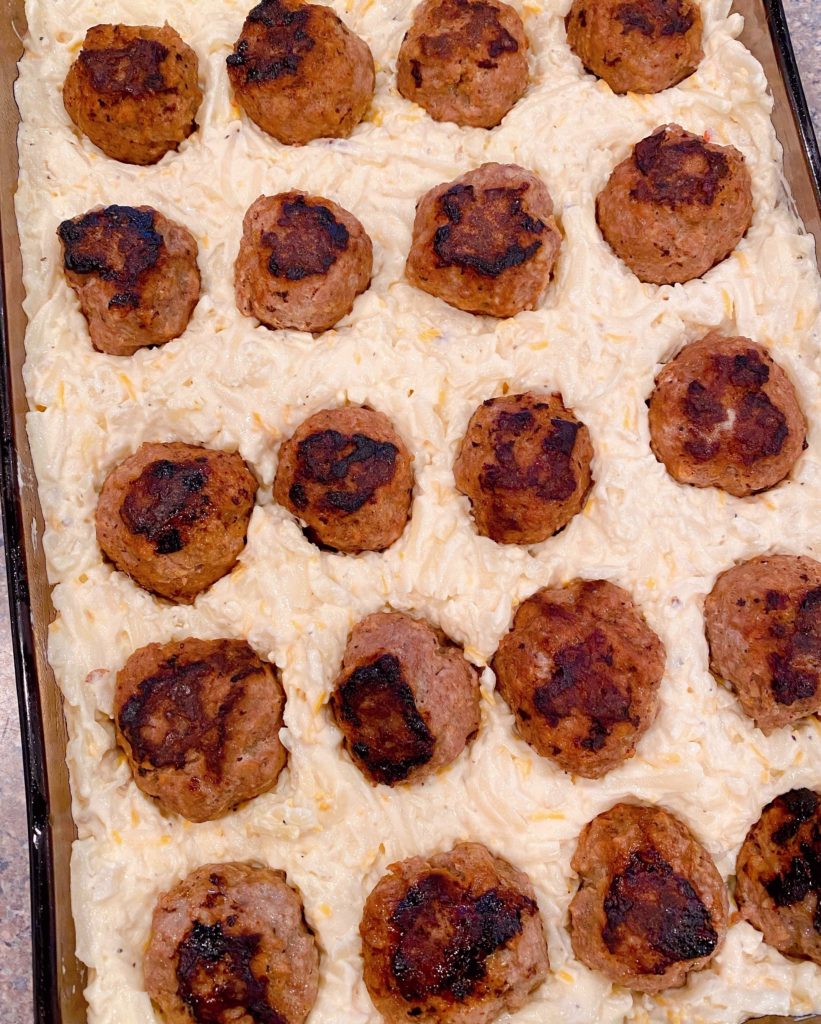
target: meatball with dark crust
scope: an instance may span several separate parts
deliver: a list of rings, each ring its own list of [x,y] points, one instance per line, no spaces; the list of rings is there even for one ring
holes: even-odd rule
[[[141,587],[176,602],[187,603],[231,570],[244,547],[257,487],[256,480],[240,455],[177,442],[146,444],[110,472],[101,490],[96,513],[96,537],[102,550],[120,571],[127,573]]]
[[[478,843],[460,843],[449,851],[426,858],[414,857],[392,865],[367,898],[360,927],[363,949],[365,983],[372,1001],[387,1024],[489,1024],[502,1013],[519,1010],[546,978],[549,966],[545,935],[534,892],[528,876]]]
[[[503,318],[513,316],[523,310],[536,308],[550,280],[561,240],[553,215],[553,203],[545,184],[535,175],[518,166],[487,163],[453,181],[430,189],[417,204],[411,249],[406,263],[406,276],[413,285],[464,311]]]
[[[726,337],[714,332],[684,348],[659,374],[648,406],[652,450],[676,481],[701,487],[716,486],[740,498],[768,489],[785,478],[806,446],[806,423],[791,381],[765,348],[744,337]]]
[[[625,590],[604,580],[576,580],[564,587],[541,589],[518,607],[511,629],[503,638],[492,664],[499,692],[513,712],[520,735],[541,755],[550,758],[566,771],[597,779],[634,755],[637,742],[655,720],[658,707],[658,692],[665,665],[665,648]]]
[[[274,499],[306,524],[309,539],[330,549],[342,552],[380,551],[392,545],[401,535],[410,516],[413,482],[412,457],[388,417],[365,406],[347,406],[342,408],[323,410],[306,419],[281,447],[274,485]]]
[[[675,125],[666,125],[636,145],[631,156],[616,167],[596,203],[597,220],[605,240],[641,281],[658,284],[682,283],[699,277],[730,255],[748,230],[752,219],[752,194],[750,174],[741,153],[733,147],[713,145]]]
[[[197,822],[219,818],[238,804],[273,788],[288,757],[280,740],[285,694],[273,666],[261,660],[245,641],[228,639],[204,640],[189,638],[161,645],[151,644],[134,651],[118,674],[114,702],[114,716],[117,739],[126,754],[137,786],[146,794],[157,798],[162,807]]]
[[[425,621],[416,620],[401,612],[372,613],[352,629],[331,698],[331,708],[353,761],[372,784],[416,783],[454,761],[479,729],[479,675],[458,646]]]
[[[499,543],[516,544],[533,544],[541,542],[564,528],[583,507],[592,486],[591,463],[593,452],[588,430],[564,404],[561,395],[526,393],[487,400],[473,413],[453,467],[457,488],[469,497],[477,531]]]
[[[615,93],[657,93],[677,84],[697,70],[704,55],[702,47],[703,22],[700,7],[696,0],[575,0],[566,20],[568,42],[587,70],[607,82]]]
[[[243,233],[235,266],[235,290],[237,306],[243,315],[256,318],[271,329],[292,329],[319,333],[329,329],[351,311],[356,297],[367,289],[372,275],[372,243],[360,222],[350,213],[328,199],[293,190],[272,197],[260,196],[249,208],[243,220]]]
[[[61,242],[66,279],[77,294],[83,314],[87,320],[92,343],[97,350],[114,355],[130,355],[143,347],[160,345],[182,335],[200,295],[200,275],[197,263],[198,245],[188,229],[170,220],[150,207],[109,206],[97,208],[60,224],[58,234]]]
[[[449,121],[464,126],[491,128],[498,124],[525,92],[528,82],[527,39],[521,18],[514,8],[500,0],[424,0],[414,11],[413,23],[403,39],[397,62],[397,83],[399,91],[405,98],[420,104],[436,121]]]
[[[347,137],[362,119],[373,97],[375,81],[374,62],[369,46],[341,21],[331,8],[323,4],[302,3],[298,0],[263,0],[250,11],[232,53],[227,59],[228,73],[235,97],[246,113],[261,129],[285,144],[300,145],[321,137]]]
[[[706,600],[704,614],[712,674],[733,686],[743,710],[765,734],[821,711],[821,563],[809,557],[782,554],[757,557],[733,567],[720,575]]]
[[[151,933],[143,964],[146,990],[166,1024],[247,1024],[304,1024],[316,1000],[319,981],[319,955],[313,933],[305,921],[301,896],[287,881],[284,872],[253,863],[228,862],[202,865],[159,898],[153,916]]]
[[[202,100],[202,92],[198,83],[198,60],[195,53],[170,26],[157,27],[102,24],[89,28],[81,51],[69,70],[63,89],[64,105],[71,119],[84,134],[109,157],[127,163],[144,165],[156,163],[168,152],[176,149],[197,127],[195,117]]]
[[[613,981],[640,992],[656,993],[685,984],[688,972],[703,969],[719,949],[726,935],[728,916],[728,892],[709,854],[680,820],[661,808],[619,804],[594,818],[582,831],[571,864],[580,877],[580,886],[571,903],[569,929],[574,953],[588,968],[602,972]]]

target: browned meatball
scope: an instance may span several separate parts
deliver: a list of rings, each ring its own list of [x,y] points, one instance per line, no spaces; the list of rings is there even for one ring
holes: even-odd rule
[[[144,960],[145,989],[167,1024],[225,1024],[229,1021],[274,1024],[303,1024],[315,1002],[319,984],[319,955],[312,931],[305,922],[301,895],[288,884],[284,872],[249,863],[217,863],[200,866],[159,898],[153,915],[151,936]]]
[[[478,532],[500,543],[515,544],[539,543],[564,528],[583,507],[593,482],[590,467],[593,452],[588,430],[563,403],[560,394],[545,395],[526,393],[487,400],[473,413],[453,468],[457,488],[470,498],[474,520]]]
[[[478,730],[480,722],[478,672],[464,657],[463,651],[438,630],[401,612],[374,613],[357,624],[350,634],[331,700],[331,708],[353,761],[371,783],[391,785],[422,780],[452,762]]]
[[[103,24],[92,27],[87,32],[82,49],[68,72],[63,89],[64,105],[71,119],[84,134],[109,157],[131,164],[154,164],[196,130],[195,116],[202,100],[202,92],[198,83],[198,60],[195,53],[169,25],[159,27]]]
[[[765,734],[821,711],[821,562],[805,556],[772,555],[758,557],[735,566],[720,575],[705,602],[705,624],[710,653],[710,667],[713,674],[733,686],[743,710]]]
[[[577,579],[563,588],[543,588],[519,606],[510,631],[503,638],[493,662],[499,692],[514,713],[519,733],[540,755],[551,758],[566,771],[596,779],[634,755],[637,742],[655,720],[658,707],[658,691],[665,664],[665,648],[625,590],[604,580],[589,581]]]
[[[760,818],[749,830],[737,860],[735,897],[743,917],[763,933],[765,941],[786,955],[811,960],[821,966],[821,795],[809,789],[796,789],[779,796],[764,808]]]
[[[148,795],[157,798],[161,806],[196,822],[218,818],[242,801],[248,800],[274,787],[288,755],[280,740],[285,696],[273,667],[260,659],[245,641],[225,639],[205,640],[189,638],[182,641],[144,646],[133,653],[117,675],[114,716],[117,738],[128,759],[137,786]]]
[[[709,854],[680,820],[662,808],[619,804],[594,818],[582,831],[571,865],[580,877],[580,886],[570,905],[570,933],[574,954],[590,969],[600,971],[613,981],[637,991],[655,993],[685,984],[687,973],[704,968],[723,943],[727,928],[728,904],[727,890]]]
[[[232,54],[227,58],[228,74],[236,99],[251,119],[264,131],[285,144],[304,144],[319,137],[347,137],[363,117],[373,97],[375,78],[372,54],[366,43],[349,29],[328,6],[291,0],[262,0],[249,13]]]
[[[554,217],[552,200],[544,183],[535,175],[518,166],[487,163],[448,183],[441,184],[427,192],[417,204],[411,249],[406,263],[406,274],[411,283],[461,310],[503,318],[537,306],[549,282],[561,241]]]
[[[713,145],[675,125],[666,125],[637,144],[631,156],[617,166],[596,202],[597,221],[606,241],[641,281],[659,284],[681,283],[697,278],[730,255],[745,234],[752,220],[752,195],[750,175],[741,153],[733,147]]]
[[[806,423],[792,383],[765,348],[744,337],[726,337],[714,332],[687,346],[659,373],[648,407],[652,450],[677,481],[702,487],[716,486],[740,498],[768,489],[786,477],[806,445]]]
[[[521,18],[514,8],[500,0],[424,0],[416,9],[413,22],[402,43],[397,62],[397,83],[399,91],[404,97],[419,104],[437,121],[449,121],[464,126],[491,128],[498,124],[525,92],[528,83],[527,40]]]
[[[177,442],[145,444],[110,472],[102,487],[96,511],[97,542],[116,568],[130,575],[139,586],[176,602],[187,603],[232,569],[245,544],[247,528],[253,508],[257,482],[241,457],[237,454]]]
[[[330,549],[355,554],[366,550],[381,551],[393,544],[402,533],[410,516],[413,482],[412,457],[388,417],[367,407],[347,406],[342,408],[323,410],[306,419],[281,447],[274,486],[274,498],[307,525],[307,534],[311,540]]]
[[[58,229],[66,278],[78,296],[83,314],[86,318],[92,343],[97,350],[114,355],[130,355],[142,347],[160,345],[181,335],[186,328],[200,293],[200,275],[197,263],[198,244],[188,230],[149,207],[97,207],[83,215],[62,222]]]
[[[235,290],[237,306],[243,315],[255,317],[271,329],[293,329],[319,333],[330,328],[351,311],[355,298],[368,288],[372,272],[372,243],[360,222],[350,213],[328,199],[293,191],[271,197],[261,196],[248,208],[243,221],[243,233],[235,266]]]
[[[545,935],[534,892],[528,876],[478,843],[460,843],[450,851],[424,859],[417,856],[392,865],[367,898],[360,927],[363,949],[365,983],[374,1004],[387,1024],[490,1024],[500,1013],[518,1011],[546,978],[549,967]]]
[[[566,20],[568,42],[587,70],[606,81],[615,92],[657,93],[677,84],[694,72],[704,57],[702,46],[703,23],[699,4],[693,0],[575,0]]]

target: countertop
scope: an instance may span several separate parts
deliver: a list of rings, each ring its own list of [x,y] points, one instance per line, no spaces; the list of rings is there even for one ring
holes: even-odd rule
[[[13,665],[10,647],[7,587],[4,574],[0,573],[0,1020],[5,1024],[28,1024],[32,1020],[28,872],[28,851],[20,740]],[[821,4],[818,0],[784,0],[805,88],[817,131],[821,137]]]

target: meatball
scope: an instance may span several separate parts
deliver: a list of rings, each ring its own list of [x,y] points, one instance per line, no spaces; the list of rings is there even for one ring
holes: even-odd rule
[[[439,185],[425,194],[417,204],[411,247],[405,273],[412,284],[462,310],[504,318],[537,306],[550,280],[561,239],[553,214],[553,203],[545,184],[535,175],[518,166],[487,163],[453,181]]]
[[[665,665],[665,648],[625,590],[604,580],[576,580],[562,588],[543,588],[519,606],[510,631],[504,637],[492,663],[499,691],[513,713],[519,733],[539,754],[553,760],[566,771],[597,779],[635,754],[637,742],[655,720],[658,707],[658,692]]]
[[[658,284],[682,283],[699,277],[730,255],[745,234],[752,220],[752,195],[750,175],[741,153],[733,147],[713,145],[675,125],[666,125],[635,145],[632,155],[617,166],[596,202],[597,221],[606,241],[641,281]]]
[[[285,700],[283,689],[272,666],[260,659],[246,642],[232,639],[204,640],[189,638],[181,641],[144,646],[133,653],[118,674],[114,702],[114,715],[117,738],[126,755],[137,786],[146,794],[157,799],[162,807],[197,822],[219,818],[238,804],[273,788],[288,756],[279,738]]]
[[[197,127],[195,117],[203,95],[198,83],[198,60],[195,53],[170,26],[157,27],[102,24],[92,27],[87,32],[82,49],[68,72],[63,89],[63,101],[69,117],[86,136],[109,157],[128,163],[142,165],[156,163],[168,152],[176,149]]]
[[[328,330],[351,311],[356,297],[367,289],[372,275],[372,243],[360,222],[350,213],[328,199],[293,191],[271,197],[261,196],[250,206],[244,217],[242,238],[235,266],[235,288],[237,307],[243,315],[256,318],[271,329],[292,329],[317,333]]]
[[[231,570],[245,544],[247,530],[258,484],[242,458],[237,454],[176,442],[146,443],[109,473],[101,489],[96,512],[96,535],[102,551],[120,571],[127,573],[139,586],[176,602],[189,603],[200,593]]]
[[[252,1021],[270,1024],[303,1024],[316,1001],[319,979],[319,956],[313,933],[305,921],[300,894],[287,883],[284,872],[249,863],[214,863],[201,866],[160,897],[154,911],[150,938],[144,959],[145,988],[166,1024],[209,1024],[230,1021]]]
[[[786,477],[806,445],[806,423],[792,383],[764,347],[744,337],[727,337],[714,332],[684,348],[659,374],[648,408],[652,450],[677,481],[702,487],[716,486],[740,498],[768,489]]]
[[[480,722],[478,674],[459,647],[425,621],[418,621],[403,613],[373,613],[356,625],[351,633],[331,698],[331,709],[353,761],[371,783],[388,785],[422,780],[452,762],[478,730]]]
[[[527,39],[521,18],[514,8],[500,0],[424,0],[416,9],[412,25],[402,41],[397,64],[397,83],[399,91],[404,97],[419,104],[437,121],[449,121],[464,126],[491,128],[498,124],[525,92],[528,82]]]
[[[757,556],[720,574],[705,603],[705,624],[710,653],[710,668],[714,675],[732,685],[743,710],[765,734],[821,711],[821,563],[809,557],[782,555]]]
[[[657,93],[677,84],[696,71],[704,55],[702,45],[703,24],[699,4],[693,0],[575,0],[566,20],[568,42],[587,70],[606,81],[615,93]]]
[[[383,414],[363,406],[348,406],[341,408],[323,410],[308,418],[281,447],[274,486],[274,499],[306,524],[309,539],[329,549],[349,553],[385,550],[400,537],[410,516],[413,482],[412,457],[390,420]]]
[[[82,312],[87,320],[92,343],[97,350],[113,355],[130,355],[143,347],[160,345],[181,335],[187,326],[200,294],[200,275],[197,263],[198,244],[188,230],[149,207],[97,207],[83,215],[62,222],[58,229],[66,278],[78,296]]]
[[[640,992],[655,993],[685,984],[687,973],[704,968],[723,943],[728,921],[728,898],[726,888],[709,854],[681,821],[664,809],[620,803],[593,819],[582,831],[571,865],[580,877],[580,886],[570,905],[570,936],[575,955],[590,969],[600,971],[613,981]]]
[[[362,119],[373,97],[375,82],[373,57],[367,44],[349,29],[328,6],[291,0],[262,0],[249,13],[232,53],[227,59],[228,75],[237,101],[251,120],[283,144],[300,145],[320,137],[347,137]]]
[[[763,809],[760,819],[750,828],[737,859],[735,897],[743,917],[763,933],[765,941],[785,955],[811,960],[821,966],[821,795],[807,788],[790,791],[776,798]]]
[[[474,412],[460,446],[454,469],[456,487],[471,500],[474,522],[479,533],[499,543],[516,544],[533,544],[541,542],[564,528],[583,507],[592,486],[591,463],[593,452],[588,430],[564,404],[561,395],[526,393],[487,400]]]
[[[392,865],[367,898],[360,927],[363,949],[365,983],[374,1004],[387,1024],[490,1024],[500,1013],[519,1010],[548,975],[549,964],[544,929],[529,877],[478,843],[460,843],[450,851],[426,858],[414,857]]]

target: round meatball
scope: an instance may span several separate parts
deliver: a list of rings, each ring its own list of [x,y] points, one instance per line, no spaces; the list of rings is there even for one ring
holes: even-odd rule
[[[62,222],[58,230],[66,279],[77,294],[93,345],[97,350],[113,355],[130,355],[143,347],[159,345],[178,337],[185,331],[200,294],[200,275],[197,263],[198,245],[188,229],[170,220],[150,207],[97,207],[83,215]]]
[[[750,828],[737,859],[735,897],[743,917],[763,933],[765,941],[785,955],[811,960],[821,966],[821,796],[816,792],[805,788],[790,791],[776,798],[763,809],[760,819]]]
[[[487,400],[473,413],[453,468],[457,488],[470,499],[477,532],[499,543],[514,544],[533,544],[541,542],[564,528],[583,507],[592,486],[591,463],[593,452],[588,430],[563,403],[560,394],[545,395],[526,393]]]
[[[716,486],[739,498],[771,488],[787,476],[806,445],[806,423],[792,383],[764,347],[744,337],[726,337],[714,332],[687,346],[660,372],[648,406],[652,450],[676,481],[701,487]]]
[[[87,32],[82,49],[68,72],[63,89],[63,101],[70,118],[85,135],[109,157],[128,163],[142,165],[153,164],[191,135],[197,127],[195,117],[203,95],[198,83],[198,60],[195,53],[170,26],[157,27],[102,24],[92,27]]]
[[[492,664],[499,692],[513,712],[520,735],[540,754],[554,761],[567,772],[598,779],[633,755],[638,741],[654,721],[658,708],[658,692],[665,665],[665,648],[625,590],[604,580],[576,580],[562,588],[543,588],[519,606],[510,631],[503,638]]]
[[[272,665],[261,660],[245,641],[227,639],[205,640],[190,638],[162,645],[153,643],[134,652],[117,675],[114,709],[116,735],[130,765],[137,786],[167,809],[197,823],[218,818],[239,804],[273,788],[288,757],[279,737],[286,697]]]
[[[236,99],[247,115],[264,131],[284,144],[301,145],[320,137],[347,137],[362,119],[373,97],[375,82],[374,62],[370,49],[364,41],[345,26],[331,8],[323,4],[302,3],[298,0],[262,0],[249,13],[232,53],[227,59],[228,74]]]
[[[805,556],[770,555],[757,557],[721,573],[705,603],[705,624],[710,653],[710,668],[714,675],[732,685],[743,710],[765,734],[821,711],[821,562]]]
[[[545,184],[535,175],[518,166],[487,163],[448,183],[441,184],[427,192],[417,204],[411,249],[406,264],[406,276],[413,285],[464,311],[503,318],[513,316],[523,310],[536,308],[550,280],[561,240],[553,215],[553,203]]]
[[[525,92],[528,82],[527,39],[521,18],[514,8],[499,0],[424,0],[416,9],[411,27],[404,37],[397,61],[397,83],[399,91],[404,97],[419,104],[437,121],[449,121],[464,126],[491,128],[498,124]]]
[[[367,289],[372,275],[372,243],[360,222],[350,213],[328,199],[293,191],[271,197],[261,196],[250,206],[244,217],[242,238],[235,266],[235,288],[237,307],[243,315],[256,318],[270,329],[292,329],[317,333],[328,330],[351,311],[356,297]]]
[[[568,42],[587,70],[608,83],[615,93],[657,93],[677,84],[696,71],[704,55],[702,45],[703,24],[699,4],[694,0],[575,0],[566,20]]]
[[[605,240],[641,281],[658,284],[682,283],[697,278],[730,255],[748,230],[752,219],[752,195],[750,175],[741,153],[733,147],[713,145],[675,125],[666,125],[635,145],[632,155],[616,167],[596,203],[597,220]]]
[[[281,447],[274,486],[275,500],[304,522],[309,540],[332,550],[348,553],[385,550],[400,537],[410,516],[413,482],[412,457],[390,420],[383,414],[363,406],[347,406],[342,408],[323,410],[308,418]]]
[[[191,603],[197,595],[231,570],[244,546],[258,484],[240,455],[177,442],[164,443],[146,443],[109,473],[102,487],[96,511],[96,534],[102,551],[118,569],[128,574],[138,585],[161,596],[180,603]]]
[[[253,1021],[271,1024],[303,1024],[316,1001],[319,979],[319,955],[314,937],[305,920],[300,894],[287,883],[285,873],[256,864],[228,862],[202,865],[159,898],[153,915],[151,935],[144,959],[145,988],[166,1024],[207,1024],[230,1021]]]
[[[478,843],[460,843],[450,851],[426,858],[414,857],[392,865],[367,898],[360,927],[363,949],[365,984],[375,1006],[387,1024],[490,1024],[500,1013],[518,1011],[546,978],[549,967],[545,935],[534,892],[528,876]]]
[[[420,781],[454,761],[479,729],[479,675],[458,646],[425,621],[418,621],[401,612],[374,613],[357,624],[350,635],[331,699],[331,710],[353,761],[371,783],[390,785]]]
[[[593,819],[582,831],[571,864],[580,877],[580,886],[570,905],[570,935],[574,953],[588,968],[602,972],[614,982],[640,992],[655,993],[685,984],[687,973],[704,968],[719,949],[725,937],[728,920],[728,898],[726,888],[709,854],[681,821],[664,809],[620,803]]]

